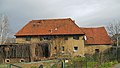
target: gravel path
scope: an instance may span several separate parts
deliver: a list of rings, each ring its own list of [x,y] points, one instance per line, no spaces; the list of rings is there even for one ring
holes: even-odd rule
[[[120,68],[120,64],[116,64],[116,65],[111,68]]]

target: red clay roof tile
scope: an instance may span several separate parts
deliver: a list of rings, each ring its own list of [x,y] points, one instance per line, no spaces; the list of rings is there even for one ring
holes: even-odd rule
[[[53,19],[39,20],[33,20],[31,21],[27,24],[20,30],[14,35],[16,36],[20,36],[35,35],[60,35],[75,34],[84,34],[80,28],[76,25],[74,21],[69,18],[65,18],[67,19]]]
[[[99,44],[97,45],[102,44],[112,44],[112,42],[110,38],[107,33],[107,32],[104,27],[99,27],[97,28],[81,28],[82,30],[85,34],[87,38],[87,41],[86,39],[85,44]]]

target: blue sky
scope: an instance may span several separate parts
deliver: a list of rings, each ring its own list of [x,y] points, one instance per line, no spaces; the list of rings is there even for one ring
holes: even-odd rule
[[[112,22],[113,20],[118,19],[120,18],[120,0],[0,0],[0,14],[4,14],[8,16],[9,24],[10,24],[10,28],[13,34],[15,33],[31,20],[35,19],[39,19],[56,18],[66,18],[68,17],[73,19],[74,21],[75,19],[76,24],[82,27],[88,27],[101,26],[105,26]]]

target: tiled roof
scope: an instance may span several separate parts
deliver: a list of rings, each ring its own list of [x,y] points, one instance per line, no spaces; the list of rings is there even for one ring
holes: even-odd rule
[[[86,39],[85,44],[99,44],[97,45],[102,44],[112,44],[112,42],[110,38],[107,33],[107,32],[104,27],[99,27],[97,28],[81,28],[82,30],[85,34],[87,38],[87,41]]]
[[[39,20],[33,20],[31,21],[27,24],[20,30],[14,35],[16,36],[20,36],[35,35],[61,35],[76,34],[84,34],[80,28],[79,30],[79,28],[75,23],[74,21],[69,18],[65,18],[67,19],[53,19]]]

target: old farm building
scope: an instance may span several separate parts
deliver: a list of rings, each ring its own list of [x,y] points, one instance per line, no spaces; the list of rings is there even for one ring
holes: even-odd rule
[[[50,58],[50,56],[54,56],[59,53],[69,54],[73,56],[80,55],[80,56],[84,56],[84,34],[80,28],[76,25],[74,21],[69,18],[65,19],[55,19],[39,20],[33,20],[31,21],[26,25],[19,31],[17,32],[15,36],[16,36],[16,43],[44,43],[42,44],[46,43],[46,45],[40,45],[46,49],[44,53],[49,53],[48,57],[49,56]],[[36,49],[36,46],[35,47]],[[37,47],[38,49],[38,46]],[[38,50],[39,52],[39,49]]]
[[[73,56],[84,56],[85,53],[89,53],[91,54],[96,52],[94,51],[103,51],[108,48],[111,47],[111,40],[108,35],[104,27],[92,28],[82,28],[78,27],[72,19],[68,18],[64,19],[54,19],[38,20],[33,20],[31,21],[20,30],[16,33],[16,43],[42,43],[45,45],[40,45],[43,46],[44,46],[45,50],[46,48],[45,53],[49,53],[49,57],[52,56],[53,56],[59,53],[69,54]],[[45,42],[46,44],[44,44]],[[36,46],[35,47],[36,49]]]
[[[111,47],[111,40],[108,35],[104,27],[90,28],[82,28],[77,26],[73,20],[69,18],[64,18],[66,19],[53,19],[37,20],[33,20],[31,21],[27,24],[20,30],[15,34],[16,38],[16,43],[18,43],[13,46],[14,45],[4,46],[0,46],[0,57],[3,59],[0,59],[4,62],[13,62],[34,61],[40,60],[43,58],[52,58],[56,56],[56,55],[63,56],[70,56],[74,57],[75,56],[79,56],[84,57],[85,54],[93,54],[96,52],[103,52],[107,49]]]

